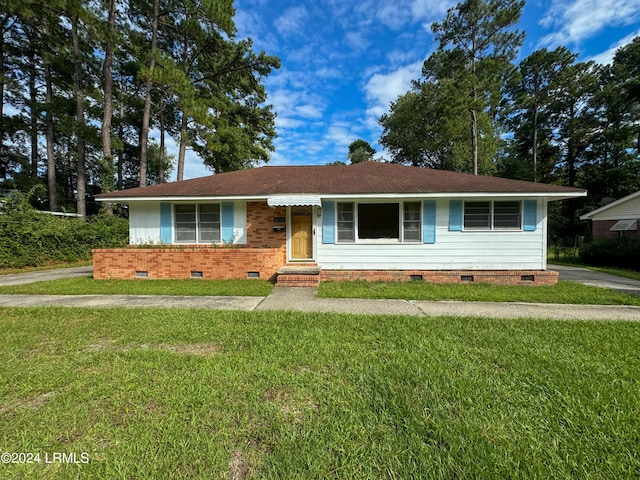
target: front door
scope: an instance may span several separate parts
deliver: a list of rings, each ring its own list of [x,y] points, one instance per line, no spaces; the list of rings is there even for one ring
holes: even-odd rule
[[[312,207],[292,207],[291,212],[291,259],[311,259],[313,256],[313,246],[312,211]]]

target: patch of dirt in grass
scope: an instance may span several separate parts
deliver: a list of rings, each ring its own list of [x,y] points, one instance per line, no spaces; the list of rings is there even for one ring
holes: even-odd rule
[[[184,354],[206,356],[220,353],[222,349],[220,345],[205,343],[181,344],[152,344],[144,343],[136,345],[131,345],[117,346],[115,340],[104,338],[100,338],[87,346],[85,350],[94,352],[103,351],[108,351],[127,352],[137,350],[155,350],[166,351],[179,354]]]
[[[183,344],[177,345],[161,344],[156,346],[157,349],[162,350],[169,351],[174,353],[206,356],[215,354],[221,352],[221,346],[214,344],[207,344],[203,343],[201,344]]]
[[[247,462],[242,451],[238,449],[233,452],[229,464],[229,468],[227,476],[228,480],[245,480],[249,471],[249,467]]]
[[[245,444],[234,449],[230,458],[227,476],[228,480],[243,480],[257,476],[266,456],[271,452],[271,448],[257,439],[252,437],[247,440]]]
[[[301,423],[307,414],[318,409],[317,405],[312,398],[299,398],[294,389],[271,389],[264,393],[264,400],[279,407],[280,412],[285,416],[285,421],[296,425]]]
[[[110,339],[101,337],[97,339],[91,344],[87,345],[86,350],[93,351],[99,351],[111,349],[115,343],[115,340]]]
[[[54,397],[59,393],[56,391],[52,391],[50,392],[46,392],[33,397],[17,399],[4,405],[0,406],[0,414],[4,413],[17,408],[25,408],[29,410],[36,410],[40,408],[50,401]]]
[[[311,374],[330,375],[330,371],[328,367],[324,366],[322,367],[318,367],[307,365],[295,365],[287,368],[287,370],[295,374]]]

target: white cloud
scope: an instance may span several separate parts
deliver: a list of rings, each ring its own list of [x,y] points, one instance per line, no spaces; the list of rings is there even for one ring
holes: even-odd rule
[[[551,28],[557,27],[559,30],[544,37],[540,43],[545,46],[553,46],[571,44],[578,44],[583,40],[597,35],[603,28],[633,24],[640,18],[640,1],[633,0],[554,0],[546,15],[540,22],[544,27]]]
[[[378,117],[388,111],[391,102],[396,100],[398,96],[407,92],[411,86],[411,81],[420,78],[423,61],[421,60],[402,67],[387,74],[375,73],[368,81],[365,87],[366,98],[369,105],[367,110],[368,114]]]
[[[281,16],[276,20],[275,25],[276,28],[281,35],[286,37],[295,34],[302,34],[304,31],[304,25],[309,15],[304,5],[300,5],[289,9]]]
[[[450,0],[397,0],[393,2],[386,0],[369,0],[361,2],[354,10],[358,15],[358,23],[362,26],[377,23],[384,25],[394,30],[400,30],[407,26],[415,23],[430,22],[443,16],[446,10],[458,2]]]
[[[362,52],[366,50],[370,46],[371,42],[366,38],[365,32],[357,31],[348,31],[345,36],[345,40],[346,44],[350,46],[354,50],[358,52]]]
[[[640,36],[640,29],[638,31],[627,36],[617,42],[607,50],[591,57],[586,60],[592,60],[601,65],[611,64],[614,56],[617,50],[623,47],[632,42],[635,37]]]

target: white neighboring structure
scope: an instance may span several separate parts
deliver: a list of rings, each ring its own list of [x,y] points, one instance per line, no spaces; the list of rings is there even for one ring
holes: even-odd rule
[[[627,236],[640,238],[640,229],[637,227],[640,219],[640,190],[581,216],[580,219],[592,221],[592,231],[594,239],[617,238],[621,236]]]

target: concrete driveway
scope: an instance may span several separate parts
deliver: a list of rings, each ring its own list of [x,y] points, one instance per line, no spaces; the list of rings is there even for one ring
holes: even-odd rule
[[[550,264],[547,268],[559,272],[559,279],[572,281],[588,285],[612,289],[632,294],[640,295],[640,281],[594,271],[579,267],[559,265],[554,265]]]
[[[6,286],[17,285],[37,282],[41,281],[56,280],[60,279],[87,276],[91,276],[93,273],[93,265],[88,266],[65,268],[60,268],[49,270],[36,271],[16,274],[0,275],[0,286]]]

